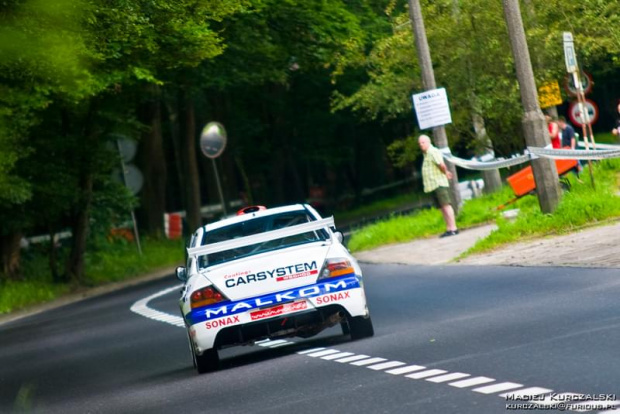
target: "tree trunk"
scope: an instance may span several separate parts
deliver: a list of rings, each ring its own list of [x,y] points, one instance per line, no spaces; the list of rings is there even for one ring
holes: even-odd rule
[[[200,182],[198,169],[196,148],[198,145],[196,134],[194,104],[187,91],[183,91],[180,101],[180,109],[181,145],[180,150],[182,157],[182,161],[185,191],[184,195],[186,216],[186,221],[190,231],[193,232],[202,225],[202,221],[200,209],[201,205]]]
[[[71,220],[72,242],[71,251],[67,259],[65,273],[69,281],[75,285],[81,285],[84,280],[84,260],[90,224],[90,215],[93,198],[93,185],[95,177],[95,156],[101,149],[98,132],[94,130],[95,126],[94,118],[97,111],[97,102],[91,101],[88,112],[82,120],[82,139],[78,144],[79,151],[78,168],[79,174],[77,190],[79,197],[73,209]]]
[[[160,102],[161,94],[158,86],[154,85],[149,88],[149,101],[144,103],[139,111],[140,121],[150,127],[141,136],[138,158],[138,164],[144,176],[144,185],[140,193],[141,203],[140,216],[142,220],[142,224],[150,235],[161,237],[163,233],[163,217],[166,205],[166,189],[167,167],[164,151],[161,124],[161,107]]]
[[[21,274],[21,268],[20,264],[21,254],[21,249],[20,242],[22,237],[22,233],[18,231],[13,232],[0,236],[0,262],[2,266],[2,276],[5,278],[14,280],[20,278]]]
[[[82,172],[79,182],[79,186],[78,190],[81,195],[81,199],[77,207],[77,211],[73,217],[71,226],[72,234],[72,245],[71,252],[66,265],[66,273],[70,281],[75,285],[79,285],[83,283],[84,277],[84,256],[86,248],[89,226],[90,211],[92,202],[93,190],[93,176],[92,171],[88,170]]]
[[[479,148],[476,155],[480,156],[493,151],[492,144],[486,132],[484,117],[476,113],[472,113],[472,120],[478,143],[477,148]],[[499,169],[495,169],[493,170],[483,170],[482,173],[484,184],[484,193],[489,194],[501,190],[502,184]]]

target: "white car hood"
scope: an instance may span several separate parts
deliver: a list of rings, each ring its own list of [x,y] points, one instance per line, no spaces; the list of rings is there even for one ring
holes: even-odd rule
[[[331,245],[331,242],[317,242],[310,245],[302,245],[261,254],[251,257],[211,267],[201,272],[218,290],[231,300],[239,300],[308,285],[316,282]]]

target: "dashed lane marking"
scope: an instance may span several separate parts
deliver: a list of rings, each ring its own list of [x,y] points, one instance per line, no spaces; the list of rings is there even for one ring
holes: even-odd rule
[[[510,382],[503,382],[505,383],[496,384],[482,387],[474,389],[473,391],[485,394],[490,394],[508,390],[513,389],[520,388],[524,385]]]
[[[490,378],[481,376],[480,377],[470,378],[472,379],[463,380],[451,383],[448,384],[453,387],[462,388],[470,387],[474,386],[495,381],[495,379]]]
[[[343,363],[348,363],[350,362],[368,358],[370,358],[369,356],[359,354],[361,355],[355,355],[348,357],[340,359],[337,359],[336,362]]]
[[[424,366],[418,365],[408,365],[401,361],[390,361],[384,358],[371,357],[367,355],[350,353],[328,348],[315,348],[308,350],[299,351],[298,354],[311,356],[356,366],[365,367],[375,371],[381,371],[395,376],[400,375],[412,379],[423,379],[429,382],[440,384],[445,383],[455,388],[466,389],[485,395],[496,395],[507,400],[513,400],[518,401],[524,397],[542,396],[535,401],[527,400],[542,407],[550,406],[552,404],[550,395],[543,396],[553,392],[553,390],[540,387],[525,387],[521,384],[512,382],[498,382],[493,378],[482,376],[471,377],[469,373],[457,372],[451,373],[441,369],[428,369]],[[586,410],[578,405],[571,406],[570,402],[566,407],[566,411],[592,411],[593,409]],[[580,394],[564,393],[557,395],[560,397]],[[616,405],[620,407],[620,401],[608,406]],[[557,404],[557,399],[552,402]],[[601,414],[608,411],[600,411]]]
[[[320,357],[332,354],[340,353],[340,351],[331,349],[326,349],[328,350],[324,350],[317,352],[307,354],[308,356],[313,357]]]
[[[387,362],[386,362],[370,366],[367,368],[374,370],[382,370],[399,366],[405,365],[405,363],[404,362],[396,361],[389,361]]]
[[[406,375],[405,377],[413,379],[420,379],[432,377],[437,375],[446,373],[447,371],[439,369],[431,369],[433,370],[424,371],[412,374]]]
[[[401,375],[403,374],[421,370],[426,369],[426,367],[425,366],[415,365],[411,365],[413,366],[408,366],[391,370],[387,371],[386,372],[393,375]]]
[[[340,353],[329,355],[322,357],[322,359],[328,360],[332,360],[342,358],[353,355],[353,353],[349,352],[340,352]]]
[[[456,373],[452,373],[444,375],[442,375],[432,378],[428,378],[425,380],[431,382],[435,383],[439,383],[451,381],[458,379],[464,378],[470,376],[470,374],[462,373],[458,372]]]
[[[386,359],[385,358],[381,358],[375,357],[377,358],[372,358],[354,362],[351,362],[351,365],[360,366],[364,366],[377,363],[379,362],[386,361]]]
[[[315,348],[307,350],[304,350],[297,353],[299,354],[306,354],[322,350],[326,349],[323,347],[319,347],[321,348]]]

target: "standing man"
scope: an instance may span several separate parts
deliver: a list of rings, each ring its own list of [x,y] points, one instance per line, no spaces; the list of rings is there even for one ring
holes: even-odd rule
[[[575,131],[573,127],[567,123],[565,117],[561,116],[558,119],[558,124],[561,131],[561,142],[562,148],[567,149],[575,150],[577,147],[577,143]],[[572,170],[575,174],[577,178],[576,179],[579,183],[583,183],[579,176],[580,171],[581,172],[582,168],[581,164],[579,160],[577,160],[577,166]]]
[[[456,226],[454,211],[450,201],[449,180],[452,179],[452,174],[447,168],[444,162],[440,150],[432,145],[430,137],[426,135],[421,135],[418,140],[420,148],[424,155],[424,159],[422,167],[423,184],[425,193],[430,193],[433,197],[437,206],[441,210],[446,226],[446,232],[439,237],[445,237],[457,235],[459,232]]]
[[[570,149],[572,150],[576,149],[576,142],[575,131],[573,127],[569,125],[564,117],[560,116],[558,119],[558,124],[561,131],[561,147],[566,149]]]

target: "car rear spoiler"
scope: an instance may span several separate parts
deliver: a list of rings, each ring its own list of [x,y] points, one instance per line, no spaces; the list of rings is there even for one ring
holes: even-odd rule
[[[327,218],[284,228],[253,235],[220,242],[187,249],[189,257],[195,257],[220,252],[264,242],[327,228],[331,228],[335,227],[334,217]]]

